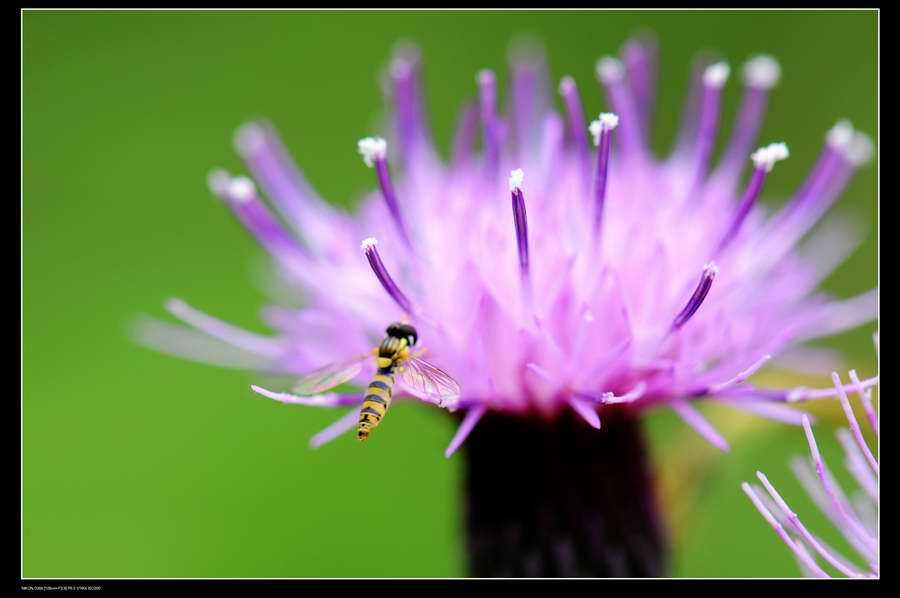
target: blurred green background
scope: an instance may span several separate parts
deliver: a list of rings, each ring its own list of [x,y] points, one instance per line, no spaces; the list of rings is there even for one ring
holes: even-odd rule
[[[454,424],[435,410],[404,404],[392,411],[390,431],[361,451],[351,434],[316,452],[307,448],[308,437],[338,416],[326,410],[295,408],[253,397],[248,388],[252,374],[185,362],[138,347],[128,339],[127,325],[140,313],[165,317],[161,303],[171,295],[244,326],[263,331],[256,314],[267,298],[250,277],[263,254],[206,188],[206,174],[214,165],[243,171],[230,143],[233,130],[248,118],[267,116],[276,124],[293,154],[321,195],[347,207],[374,182],[356,154],[355,141],[371,131],[383,107],[376,76],[399,38],[419,42],[425,59],[425,89],[436,139],[446,154],[459,105],[475,93],[474,72],[491,66],[504,81],[508,43],[520,34],[532,34],[546,43],[553,77],[576,75],[589,115],[607,107],[591,73],[597,56],[616,52],[628,35],[643,28],[657,32],[661,50],[660,93],[653,140],[659,152],[668,148],[680,114],[690,60],[701,50],[717,49],[735,66],[757,51],[778,56],[785,76],[773,93],[760,140],[786,140],[793,156],[767,182],[768,195],[781,198],[799,185],[820,149],[824,132],[841,116],[873,134],[877,131],[877,14],[869,12],[211,12],[25,11],[23,18],[24,275],[23,568],[24,576],[139,577],[464,576],[458,505],[459,458],[442,458]],[[647,417],[652,444],[670,479],[693,479],[688,458],[702,463],[692,497],[664,495],[665,507],[674,517],[672,574],[683,576],[796,576],[795,563],[738,488],[758,467],[767,472],[811,528],[836,541],[788,471],[788,457],[805,452],[802,431],[781,424],[750,422],[735,412],[703,408],[733,441],[732,454],[719,454],[663,411]],[[826,283],[829,290],[848,297],[876,285],[876,167],[870,164],[853,181],[836,211],[861,222],[868,239]],[[870,375],[875,367],[870,338],[874,323],[828,342],[846,351],[848,365]],[[819,444],[838,469],[839,461],[830,427],[841,422],[833,406],[825,406]],[[726,92],[723,121],[730,124],[740,92],[732,82]],[[359,535],[357,521],[365,516],[370,533]]]

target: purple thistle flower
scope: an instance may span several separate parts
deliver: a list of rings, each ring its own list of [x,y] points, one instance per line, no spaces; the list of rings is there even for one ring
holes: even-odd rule
[[[784,403],[835,396],[836,389],[761,389],[745,381],[768,360],[813,339],[859,325],[875,317],[874,291],[843,301],[815,292],[817,285],[845,255],[829,260],[804,257],[797,245],[838,197],[855,169],[872,155],[871,142],[842,121],[829,133],[822,156],[805,183],[784,208],[769,216],[757,201],[776,161],[788,157],[785,144],[767,145],[751,155],[767,93],[781,75],[773,58],[756,57],[744,66],[744,100],[722,160],[712,166],[721,96],[730,72],[726,63],[707,64],[693,82],[676,148],[664,161],[653,156],[647,142],[655,85],[656,48],[649,40],[633,40],[623,48],[623,59],[602,58],[595,73],[613,108],[587,126],[574,78],[564,77],[559,87],[566,114],[552,111],[546,65],[540,52],[521,54],[512,65],[510,114],[498,110],[496,76],[486,69],[476,76],[478,100],[463,109],[449,165],[439,160],[424,117],[419,53],[405,46],[393,60],[386,82],[394,119],[391,139],[365,138],[357,145],[365,163],[375,169],[378,189],[364,197],[355,216],[344,213],[320,199],[291,160],[271,126],[257,121],[241,127],[236,147],[277,213],[272,213],[249,179],[217,171],[210,179],[212,189],[271,254],[284,281],[305,299],[302,310],[268,306],[262,315],[275,332],[272,338],[240,330],[179,303],[169,306],[193,331],[157,322],[146,323],[139,333],[144,343],[192,359],[295,376],[375,347],[390,322],[409,317],[434,363],[458,379],[462,394],[440,406],[465,414],[446,452],[448,457],[469,439],[469,524],[473,571],[480,574],[654,575],[660,572],[662,541],[643,460],[637,415],[649,407],[669,407],[714,445],[727,451],[728,444],[691,403],[702,396],[773,419],[799,423],[799,415]],[[360,404],[361,396],[336,394],[302,398],[253,386],[258,394],[284,402],[334,407]],[[518,511],[489,506],[526,482],[552,494],[531,495]],[[313,440],[316,446],[356,426],[351,412]],[[746,189],[739,188],[740,176],[749,161],[755,166]],[[352,382],[364,386],[372,372],[363,370]],[[863,391],[876,383],[874,378],[858,382]],[[588,131],[598,149],[592,161]],[[480,137],[483,150],[477,155],[472,145]],[[531,467],[510,466],[526,457]]]
[[[846,389],[837,373],[831,373],[834,387],[849,426],[838,431],[837,437],[845,453],[845,466],[858,485],[853,495],[848,497],[830,472],[821,456],[807,416],[803,415],[802,424],[811,453],[811,460],[796,458],[791,463],[793,471],[818,507],[835,526],[865,564],[862,568],[848,559],[808,530],[764,474],[758,471],[757,476],[763,488],[744,482],[741,486],[760,513],[794,554],[804,574],[811,577],[831,577],[822,564],[829,566],[841,575],[853,578],[879,577],[878,515],[880,470],[878,461],[864,439],[861,428],[850,403]],[[872,405],[872,389],[863,387],[855,371],[850,370],[851,390],[858,395],[871,429],[878,439],[878,417]]]

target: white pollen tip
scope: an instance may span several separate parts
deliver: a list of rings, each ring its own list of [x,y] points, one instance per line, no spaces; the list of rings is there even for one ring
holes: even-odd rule
[[[255,194],[255,186],[252,180],[243,176],[232,178],[228,186],[228,194],[233,200],[242,203],[251,200]]]
[[[743,78],[745,85],[755,88],[764,89],[769,89],[775,86],[779,82],[781,75],[781,70],[779,62],[773,57],[768,55],[758,55],[748,60],[743,67]]]
[[[390,74],[394,79],[402,80],[410,76],[414,72],[415,64],[408,56],[397,56],[391,61],[389,66]]]
[[[859,132],[855,132],[850,141],[844,148],[844,156],[850,164],[857,167],[868,163],[874,157],[874,144],[871,138],[867,134]]]
[[[599,117],[599,121],[602,127],[606,130],[612,130],[617,127],[619,122],[619,118],[616,114],[612,113],[600,113]]]
[[[789,157],[789,151],[786,143],[772,143],[757,150],[751,155],[751,159],[757,169],[763,169],[767,172],[771,172],[776,162],[783,160]]]
[[[358,152],[362,155],[364,163],[369,167],[373,167],[376,160],[382,160],[386,157],[387,147],[387,143],[383,138],[377,137],[368,137],[361,139],[358,143]]]
[[[589,132],[592,134],[594,146],[598,146],[601,133],[602,133],[602,125],[599,120],[595,120],[590,123],[589,128]]]
[[[846,119],[841,119],[830,129],[826,135],[826,141],[828,145],[834,148],[839,149],[845,148],[852,140],[854,132],[851,122]]]
[[[263,127],[259,124],[254,122],[250,122],[245,124],[238,128],[234,136],[234,145],[239,154],[244,157],[249,157],[255,155],[264,148],[266,134]]]
[[[720,88],[724,86],[730,74],[730,68],[728,64],[724,62],[718,62],[706,68],[703,75],[703,84],[708,87]]]
[[[372,237],[368,237],[362,241],[360,246],[363,251],[366,252],[371,248],[377,245],[378,242],[376,238]]]
[[[599,59],[596,64],[596,72],[598,77],[601,82],[606,83],[617,81],[623,78],[625,73],[625,67],[621,61],[613,57],[607,56]]]
[[[214,169],[209,174],[207,178],[207,182],[210,189],[213,193],[219,196],[224,196],[228,189],[231,179],[230,175],[223,169]]]
[[[489,85],[495,83],[495,76],[493,72],[489,69],[483,69],[477,72],[476,78],[476,82],[482,85]]]
[[[595,146],[599,145],[600,138],[602,131],[611,131],[617,127],[619,122],[619,117],[613,113],[601,113],[597,120],[592,121],[589,126],[589,132],[592,134]]]
[[[567,75],[563,77],[560,81],[559,88],[559,92],[562,96],[572,92],[575,88],[575,82],[572,77]]]
[[[515,169],[510,172],[509,179],[509,188],[511,192],[517,190],[521,190],[524,177],[524,173],[522,169]]]
[[[714,278],[719,274],[719,269],[715,262],[711,261],[705,264],[703,268],[703,274],[705,277]]]

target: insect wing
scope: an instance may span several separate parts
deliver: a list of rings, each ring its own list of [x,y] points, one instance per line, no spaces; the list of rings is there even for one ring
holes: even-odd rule
[[[437,399],[441,402],[458,398],[460,393],[460,388],[457,382],[448,374],[439,368],[417,357],[411,357],[407,362],[403,364],[403,368],[400,372],[400,376],[404,384],[414,393]]]
[[[311,395],[320,393],[353,379],[361,370],[363,363],[370,355],[366,353],[341,362],[336,362],[325,366],[311,372],[298,380],[294,387],[294,393],[304,395]]]

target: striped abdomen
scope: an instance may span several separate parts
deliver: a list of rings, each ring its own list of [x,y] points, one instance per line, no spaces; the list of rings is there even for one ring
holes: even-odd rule
[[[391,402],[394,379],[394,369],[393,364],[389,367],[379,369],[368,386],[366,392],[362,408],[360,412],[358,428],[358,439],[363,440],[367,439],[369,432],[380,423]]]

